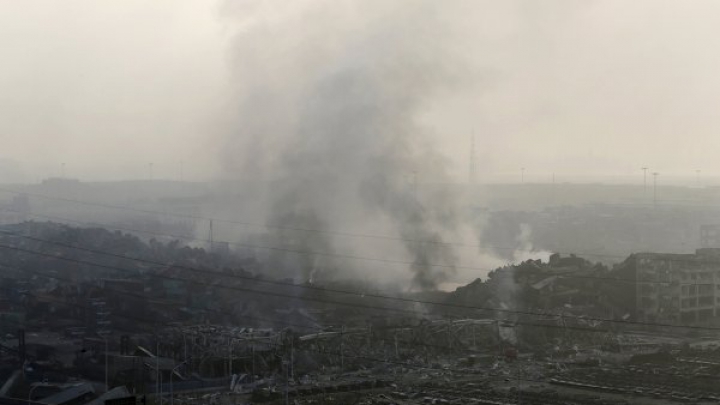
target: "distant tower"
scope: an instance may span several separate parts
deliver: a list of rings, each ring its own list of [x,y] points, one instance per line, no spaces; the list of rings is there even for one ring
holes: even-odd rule
[[[214,243],[214,238],[213,225],[213,221],[214,220],[210,219],[209,224],[209,238],[210,236],[209,245],[209,252],[213,253]]]
[[[652,173],[653,177],[653,208],[656,208],[657,206],[657,177],[659,174],[658,172],[654,172]]]
[[[474,130],[472,130],[471,139],[470,155],[469,162],[469,184],[475,184],[476,178],[476,165],[475,142],[475,135]]]

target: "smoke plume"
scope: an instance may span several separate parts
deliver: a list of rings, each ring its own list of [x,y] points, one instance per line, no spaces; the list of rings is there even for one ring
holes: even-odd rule
[[[456,197],[449,193],[436,192],[417,185],[447,182],[444,159],[435,153],[420,119],[436,95],[462,84],[457,78],[465,63],[453,47],[453,33],[446,21],[451,13],[461,13],[445,2],[429,1],[262,1],[228,5],[228,12],[236,17],[239,29],[230,53],[235,83],[235,108],[225,142],[225,163],[228,170],[268,184],[263,215],[269,225],[286,228],[332,230],[397,236],[398,240],[342,239],[325,233],[278,230],[273,238],[275,244],[310,251],[372,254],[375,258],[381,253],[409,261],[415,289],[431,290],[453,274],[458,257],[446,240],[459,232],[462,216]],[[296,261],[296,275],[309,280],[319,265],[317,256]],[[360,267],[355,263],[330,258],[322,258],[324,268]]]

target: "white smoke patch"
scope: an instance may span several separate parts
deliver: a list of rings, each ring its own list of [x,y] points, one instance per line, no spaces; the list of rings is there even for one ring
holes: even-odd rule
[[[505,260],[497,256],[489,249],[483,246],[482,241],[478,241],[476,235],[480,234],[481,225],[477,220],[474,215],[470,214],[464,223],[469,224],[475,223],[475,226],[464,226],[459,229],[456,240],[465,241],[476,241],[469,244],[463,244],[463,246],[457,246],[455,251],[458,256],[459,265],[455,274],[451,279],[441,285],[439,288],[445,291],[452,291],[477,279],[486,279],[489,273],[496,269],[510,264]]]
[[[495,293],[498,300],[499,308],[503,310],[514,310],[519,308],[518,300],[520,289],[516,279],[516,272],[514,267],[505,267],[498,271],[497,277],[498,279],[495,285],[496,289]],[[501,310],[498,315],[504,319],[508,313]]]
[[[541,260],[544,262],[548,262],[552,252],[535,248],[533,243],[532,232],[532,228],[529,224],[523,223],[520,226],[520,232],[515,239],[518,244],[517,248],[513,254],[513,259],[515,263],[523,262],[529,260]]]
[[[500,308],[510,310],[516,310],[521,308],[520,297],[522,291],[518,282],[516,265],[529,260],[537,260],[548,261],[551,253],[543,250],[535,249],[532,242],[532,229],[530,225],[522,223],[520,227],[520,232],[516,238],[518,246],[513,254],[514,265],[501,268],[496,273],[495,277],[496,295]],[[502,319],[510,318],[509,313],[500,311],[498,314]]]

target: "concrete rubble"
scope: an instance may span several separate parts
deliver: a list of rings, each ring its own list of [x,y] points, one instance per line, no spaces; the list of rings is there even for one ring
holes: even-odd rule
[[[2,241],[27,250],[43,247],[44,257],[17,250],[0,252],[1,262],[18,271],[2,273],[0,305],[0,403],[20,399],[54,405],[94,405],[127,397],[146,403],[206,404],[280,403],[311,404],[561,404],[674,403],[717,403],[720,393],[713,377],[720,371],[720,343],[701,332],[632,323],[636,312],[629,298],[612,294],[628,263],[610,267],[577,257],[553,255],[548,262],[529,261],[495,270],[486,280],[478,280],[450,293],[404,293],[403,300],[390,301],[379,294],[346,294],[353,286],[332,283],[299,290],[286,281],[260,278],[242,267],[242,259],[225,253],[222,257],[198,249],[141,240],[129,235],[97,229],[79,229],[56,224],[26,223],[3,228]],[[113,256],[71,249],[74,240],[119,253]],[[418,312],[417,302],[435,301]]]

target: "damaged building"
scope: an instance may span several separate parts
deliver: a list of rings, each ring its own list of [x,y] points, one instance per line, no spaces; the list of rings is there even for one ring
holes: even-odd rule
[[[633,281],[631,285],[635,316],[639,321],[678,324],[715,323],[720,313],[720,248],[700,248],[693,254],[640,253],[632,255],[618,267],[618,272],[622,277]]]

